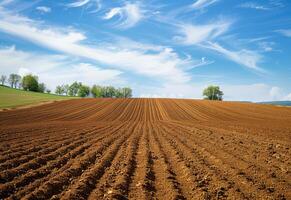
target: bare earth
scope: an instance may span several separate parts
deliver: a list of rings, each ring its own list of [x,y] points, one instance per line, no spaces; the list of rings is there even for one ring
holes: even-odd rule
[[[30,108],[0,112],[0,199],[139,199],[291,199],[291,108],[244,103],[216,102],[193,100],[151,99],[85,99],[62,101]]]

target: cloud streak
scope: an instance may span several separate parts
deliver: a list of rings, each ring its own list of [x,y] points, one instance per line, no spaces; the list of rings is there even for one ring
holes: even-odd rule
[[[80,0],[75,2],[74,2],[67,5],[68,7],[72,7],[76,8],[77,7],[81,7],[89,3],[91,1],[89,0]]]
[[[40,6],[36,7],[36,9],[37,10],[43,13],[47,13],[51,12],[51,8],[49,7],[43,6]]]
[[[261,72],[265,72],[264,70],[257,66],[258,62],[260,62],[261,58],[261,56],[257,53],[256,52],[244,49],[239,51],[232,51],[225,48],[218,44],[218,43],[209,42],[205,45],[201,45],[205,48],[210,49],[219,53],[226,57],[226,58],[235,62],[250,69],[255,70]]]
[[[180,36],[175,37],[176,40],[186,45],[193,45],[198,44],[205,41],[209,41],[216,38],[221,35],[227,31],[231,23],[227,21],[219,21],[221,22],[206,24],[207,25],[202,25],[184,24],[178,25],[180,28]]]
[[[283,29],[275,31],[277,32],[283,35],[283,36],[290,37],[291,37],[291,29]]]
[[[139,4],[135,3],[127,3],[122,7],[116,7],[111,9],[107,12],[103,18],[103,19],[108,20],[109,20],[115,17],[119,17],[119,21],[117,27],[127,29],[125,28],[130,28],[134,26],[144,18],[144,11],[141,9]]]
[[[184,24],[176,25],[181,28],[179,29],[180,35],[173,37],[175,41],[181,44],[191,46],[195,46],[214,51],[222,55],[229,60],[239,64],[252,70],[255,70],[261,72],[266,72],[257,65],[262,59],[261,55],[255,51],[244,49],[239,51],[235,51],[227,49],[215,41],[219,39],[219,37],[226,33],[229,29],[232,23],[231,21],[227,20],[221,20],[215,23],[210,23],[202,25],[190,24]],[[271,46],[263,46],[265,51],[272,51]]]
[[[74,81],[80,81],[84,83],[89,85],[98,84],[103,84],[115,82],[122,81],[120,76],[122,73],[121,71],[113,69],[103,69],[95,65],[87,63],[80,63],[73,60],[70,56],[43,54],[32,52],[26,52],[18,50],[13,46],[9,47],[0,47],[0,56],[1,64],[0,73],[3,74],[18,73],[23,76],[29,73],[37,74],[42,82],[45,82],[50,89],[54,89],[57,85],[67,83],[71,83]]]
[[[145,50],[133,49],[126,49],[111,45],[115,48],[108,48],[108,46],[95,46],[95,47],[82,44],[82,42],[86,40],[86,36],[84,34],[72,29],[64,29],[46,26],[33,20],[17,15],[12,15],[8,13],[2,12],[0,20],[0,30],[7,33],[24,39],[30,41],[34,44],[71,55],[85,58],[116,68],[116,69],[130,71],[142,75],[152,77],[159,77],[166,80],[176,82],[187,82],[192,78],[183,69],[183,67],[192,65],[191,60],[182,58],[171,48],[164,47],[155,52]]]
[[[244,3],[239,5],[239,7],[244,8],[248,8],[258,10],[266,10],[264,11],[269,10],[271,9],[267,7],[256,3],[254,2],[246,2]]]
[[[211,5],[218,2],[220,0],[197,0],[197,1],[193,3],[190,7],[190,8],[195,9],[202,9]]]

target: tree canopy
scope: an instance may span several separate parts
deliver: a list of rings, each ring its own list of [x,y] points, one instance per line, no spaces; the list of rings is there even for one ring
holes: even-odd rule
[[[90,87],[83,85],[82,84],[79,88],[78,92],[78,96],[80,97],[84,97],[89,96],[90,92]]]
[[[6,81],[7,77],[5,75],[1,75],[0,81],[2,86],[3,85],[4,85]]]
[[[22,86],[24,90],[32,91],[37,92],[39,92],[39,88],[38,77],[31,74],[24,76],[22,80]],[[41,85],[41,87],[43,86],[45,85]],[[41,89],[43,89],[42,87]]]
[[[205,95],[205,99],[212,100],[220,100],[220,101],[222,100],[222,96],[224,95],[222,91],[220,90],[219,86],[215,86],[211,85],[212,86],[208,86],[205,90],[204,88],[203,95],[204,97]]]
[[[84,85],[80,82],[75,81],[71,84],[65,84],[56,86],[54,93],[60,95],[86,97],[91,95],[95,98],[128,98],[132,97],[132,89],[128,87],[118,88],[111,86],[107,86],[93,85],[91,89],[89,86]],[[20,75],[11,73],[8,78],[4,75],[0,75],[0,84],[3,85],[7,82],[13,88],[17,88],[29,91],[44,93],[44,92],[51,93],[51,91],[44,83],[40,83],[38,77],[32,74],[25,75],[22,79]]]
[[[17,88],[17,87],[21,80],[21,76],[17,74],[10,74],[8,81],[10,84],[12,88]]]
[[[132,89],[127,87],[121,88],[117,88],[117,89],[111,86],[105,86],[93,85],[92,89],[91,87],[91,92],[93,96],[93,97],[98,98],[102,97],[105,98],[128,98],[132,97]]]
[[[75,81],[74,83],[69,86],[68,90],[68,94],[71,96],[77,96],[79,90],[82,85],[83,84],[79,82],[79,83]]]

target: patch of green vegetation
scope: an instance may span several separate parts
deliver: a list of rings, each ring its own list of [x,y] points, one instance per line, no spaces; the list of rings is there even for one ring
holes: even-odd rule
[[[58,95],[42,93],[25,91],[23,90],[10,88],[5,86],[0,86],[0,109],[7,108],[15,108],[21,106],[31,105],[40,103],[45,102],[60,100],[76,99],[77,97],[60,96]]]

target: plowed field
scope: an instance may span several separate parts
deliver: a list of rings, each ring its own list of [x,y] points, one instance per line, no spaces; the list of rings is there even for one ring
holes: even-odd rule
[[[140,199],[291,199],[291,108],[243,103],[201,101],[197,100],[149,99],[84,99],[64,101],[30,108],[0,112],[0,199]]]

